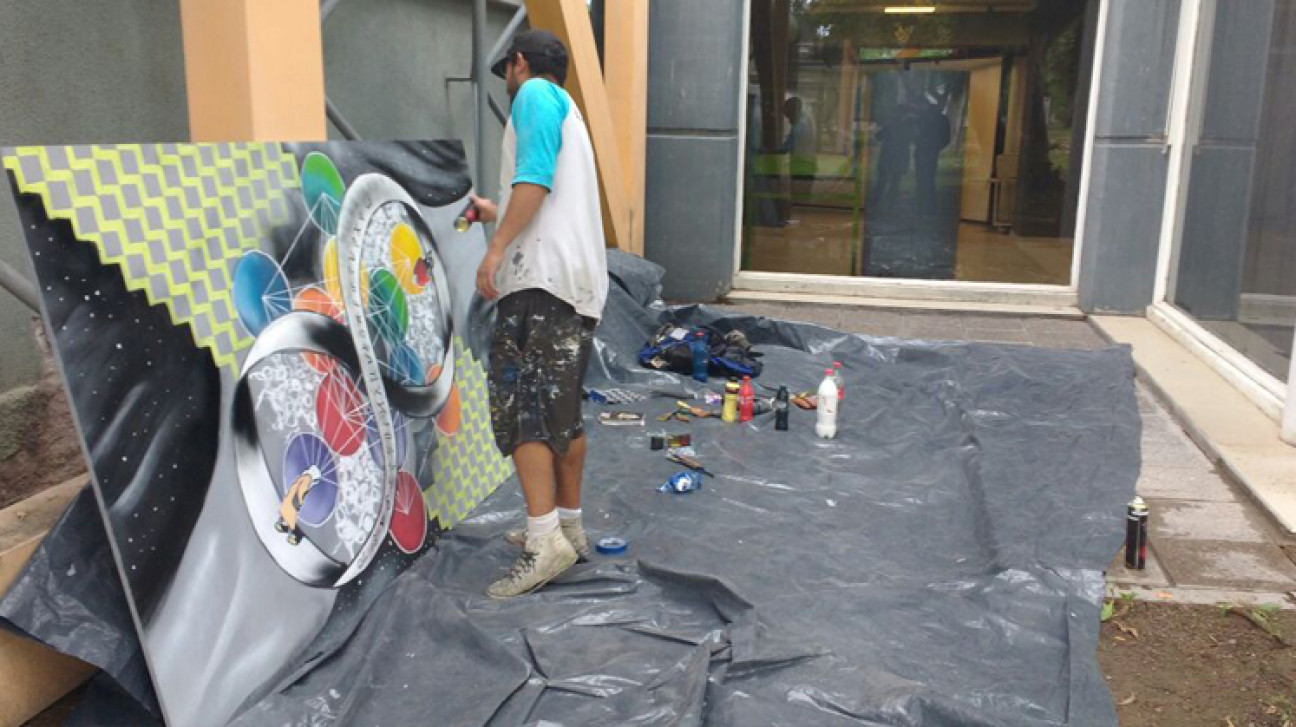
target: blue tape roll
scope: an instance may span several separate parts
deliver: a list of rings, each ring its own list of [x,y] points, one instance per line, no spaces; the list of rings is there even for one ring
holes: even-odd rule
[[[596,542],[596,549],[600,554],[607,555],[617,555],[625,553],[628,548],[628,542],[622,538],[612,537],[605,537]]]

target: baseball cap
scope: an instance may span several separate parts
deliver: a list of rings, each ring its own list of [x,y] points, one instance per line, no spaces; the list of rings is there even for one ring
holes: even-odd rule
[[[550,32],[542,30],[529,30],[516,35],[503,55],[491,65],[491,72],[499,78],[505,78],[505,73],[507,62],[519,52],[526,56],[539,55],[545,55],[558,62],[562,66],[566,66],[568,59],[568,53],[566,48],[558,37]]]

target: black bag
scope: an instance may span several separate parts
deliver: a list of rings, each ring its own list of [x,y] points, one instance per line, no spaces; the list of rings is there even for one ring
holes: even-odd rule
[[[666,370],[691,376],[693,369],[693,360],[691,344],[698,332],[703,332],[707,339],[709,356],[708,375],[719,377],[759,377],[763,367],[759,359],[762,354],[753,350],[745,335],[740,331],[731,331],[727,334],[709,326],[697,327],[687,327],[668,324],[662,326],[650,341],[639,351],[638,358],[641,365],[654,370]]]

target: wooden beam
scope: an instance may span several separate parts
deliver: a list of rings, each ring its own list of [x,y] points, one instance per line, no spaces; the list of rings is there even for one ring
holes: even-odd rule
[[[587,6],[583,0],[525,0],[531,28],[548,30],[558,36],[569,49],[570,61],[566,87],[582,111],[589,131],[597,162],[605,235],[608,246],[629,249],[631,217],[616,130],[604,81]]]
[[[625,178],[625,187],[631,216],[629,245],[624,249],[638,255],[644,255],[644,205],[646,150],[649,18],[649,0],[612,0],[604,6],[604,78],[621,155],[621,168]]]
[[[325,140],[327,136],[325,113],[321,25],[318,0],[180,0],[191,141]]]

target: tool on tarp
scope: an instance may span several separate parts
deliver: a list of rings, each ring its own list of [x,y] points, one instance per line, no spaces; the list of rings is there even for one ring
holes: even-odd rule
[[[602,390],[589,388],[583,390],[583,397],[600,404],[620,405],[644,401],[647,397],[642,394],[633,391],[622,389],[606,389]]]
[[[709,476],[714,477],[695,457],[695,453],[692,447],[681,447],[668,450],[667,455],[667,459],[672,462],[682,465],[693,471]]]
[[[689,422],[693,418],[706,418],[715,416],[714,412],[702,407],[691,405],[684,401],[677,401],[675,409],[658,417],[659,421],[673,421]]]
[[[601,424],[613,426],[644,425],[644,418],[642,414],[630,412],[601,412],[598,419]]]

